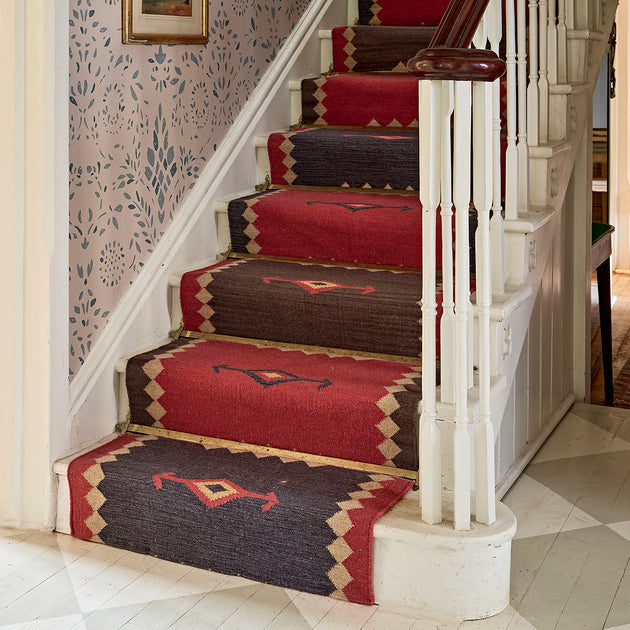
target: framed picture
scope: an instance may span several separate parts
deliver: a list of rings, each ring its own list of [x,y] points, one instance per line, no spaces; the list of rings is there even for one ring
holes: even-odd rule
[[[123,38],[123,43],[141,43],[145,44],[156,43],[204,44],[208,42],[208,0],[122,0]]]

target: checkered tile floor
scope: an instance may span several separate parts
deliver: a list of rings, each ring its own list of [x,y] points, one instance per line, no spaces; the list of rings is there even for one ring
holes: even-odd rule
[[[518,517],[519,529],[513,542],[512,605],[492,619],[474,622],[454,623],[336,601],[203,571],[54,534],[0,528],[0,628],[53,630],[70,628],[96,630],[124,628],[131,630],[244,629],[393,630],[630,630],[630,411],[579,404],[574,407],[504,499]]]

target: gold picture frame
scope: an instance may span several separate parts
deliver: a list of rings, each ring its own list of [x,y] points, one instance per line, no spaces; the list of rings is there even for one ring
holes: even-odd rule
[[[155,43],[178,44],[206,44],[208,40],[208,0],[122,0],[122,37],[123,43],[131,43],[150,44]]]

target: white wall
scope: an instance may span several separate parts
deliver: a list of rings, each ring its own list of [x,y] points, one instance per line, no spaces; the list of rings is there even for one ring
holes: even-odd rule
[[[617,46],[615,59],[616,77],[616,97],[611,100],[610,113],[610,163],[609,167],[610,175],[610,221],[616,228],[613,238],[613,269],[630,270],[630,159],[628,151],[630,129],[628,120],[629,102],[628,83],[630,79],[629,13],[627,3],[620,2],[617,12]]]
[[[0,101],[0,115],[4,128],[0,166],[0,188],[3,192],[3,228],[0,232],[0,268],[3,274],[3,306],[0,310],[0,322],[6,343],[0,358],[0,398],[3,402],[0,418],[0,522],[40,527],[52,524],[52,461],[63,451],[68,440],[68,381],[67,332],[68,302],[67,284],[68,150],[67,83],[68,17],[66,0],[3,0],[3,18],[0,24],[0,57],[3,61],[4,97]]]

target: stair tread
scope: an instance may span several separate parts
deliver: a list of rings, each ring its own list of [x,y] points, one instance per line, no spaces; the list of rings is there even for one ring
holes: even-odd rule
[[[181,278],[180,299],[185,330],[206,333],[353,350],[390,355],[420,356],[421,314],[420,306],[422,279],[419,273],[249,258],[224,261],[186,274]]]
[[[285,132],[271,134],[268,139],[268,148],[272,184],[396,190],[417,190],[419,181],[418,167],[418,131],[381,129],[377,130],[321,127],[307,127]]]
[[[302,110],[302,121],[304,125],[330,125],[367,127],[418,128],[418,82],[415,76],[409,75],[341,74],[330,76],[304,79],[301,84]]]
[[[374,603],[372,580],[372,531],[375,521],[406,493],[412,482],[383,475],[283,459],[234,450],[172,440],[161,437],[126,434],[72,461],[67,471],[70,489],[72,533],[78,537],[186,564],[323,595],[335,595],[366,604]]]
[[[130,359],[126,371],[132,423],[303,452],[413,470],[417,469],[417,408],[421,395],[421,366],[417,364],[301,350],[292,350],[211,339],[180,339]]]
[[[406,62],[420,50],[427,47],[435,31],[435,27],[413,26],[377,26],[356,25],[352,26],[335,27],[332,31],[333,55],[333,72],[390,72],[407,74]]]
[[[395,26],[410,25],[438,25],[448,6],[450,0],[434,0],[430,2],[402,2],[398,0],[358,0],[359,12],[359,23],[365,25],[391,25]]]
[[[231,200],[227,207],[233,252],[286,257],[324,259],[380,265],[421,267],[421,205],[417,196],[408,194],[284,189],[251,194]]]

